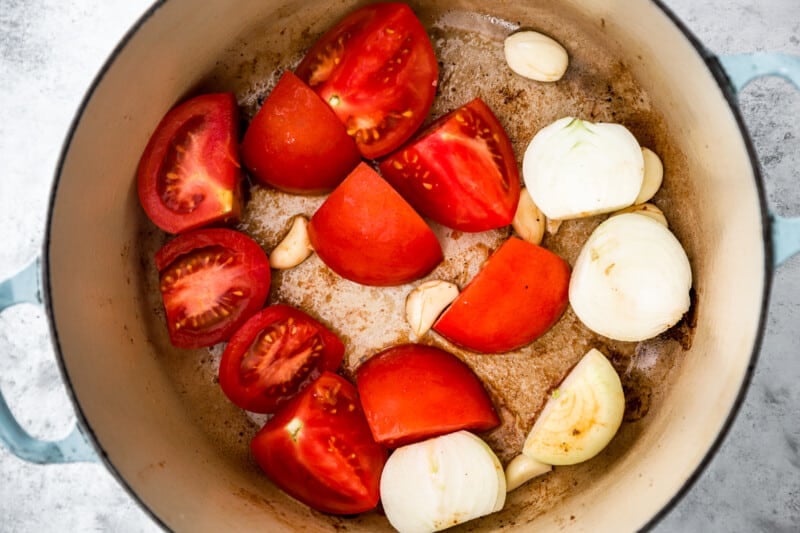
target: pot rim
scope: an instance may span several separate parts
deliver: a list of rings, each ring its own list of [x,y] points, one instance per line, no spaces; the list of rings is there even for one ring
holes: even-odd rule
[[[716,55],[707,49],[682,20],[660,0],[648,0],[664,14],[687,39],[704,62],[720,89],[736,122],[747,152],[755,182],[762,224],[762,239],[764,247],[764,268],[763,289],[758,327],[747,368],[737,395],[718,434],[692,473],[664,506],[643,526],[643,530],[651,529],[674,509],[677,504],[691,489],[709,465],[726,438],[743,404],[752,379],[765,334],[767,316],[774,272],[773,267],[774,249],[770,232],[771,222],[763,178],[758,161],[758,156],[738,106],[736,90]],[[73,390],[71,378],[65,364],[55,322],[50,281],[50,248],[54,209],[64,165],[84,113],[99,86],[118,57],[141,28],[169,0],[154,0],[149,7],[125,33],[104,62],[88,87],[68,127],[56,166],[48,203],[42,253],[42,295],[56,361],[68,395],[75,411],[78,426],[106,468],[146,515],[165,531],[170,527],[149,507],[116,468],[101,445]]]

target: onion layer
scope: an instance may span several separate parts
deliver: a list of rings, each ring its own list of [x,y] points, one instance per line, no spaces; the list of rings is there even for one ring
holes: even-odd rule
[[[501,463],[486,443],[476,436],[466,431],[460,431],[398,448],[392,453],[383,470],[380,487],[382,504],[387,518],[393,527],[402,533],[434,532],[501,510],[505,502],[506,489],[505,476]]]
[[[639,341],[651,338],[665,331],[677,323],[689,308],[692,275],[688,257],[678,240],[664,225],[648,217],[630,212],[609,218],[597,227],[583,247],[573,269],[569,290],[569,301],[578,318],[593,331],[610,338],[623,341]]]

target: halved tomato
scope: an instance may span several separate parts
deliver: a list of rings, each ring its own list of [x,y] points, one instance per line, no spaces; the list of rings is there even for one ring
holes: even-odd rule
[[[223,391],[232,402],[243,409],[260,413],[271,413],[326,371],[335,371],[341,363],[345,347],[338,338],[323,325],[302,311],[285,305],[272,305],[255,314],[236,331],[228,343],[222,356],[219,372],[219,383]]]
[[[242,162],[257,180],[289,193],[318,194],[328,192],[338,185],[361,160],[355,143],[331,109],[317,94],[291,72],[286,71],[251,122],[245,134],[241,147]]]
[[[381,162],[380,172],[410,204],[424,216],[457,230],[476,232],[502,227],[511,223],[519,200],[520,190],[520,176],[511,143],[504,129],[489,107],[481,99],[476,99],[439,119],[416,139]]]
[[[309,238],[316,253],[327,266],[344,278],[366,285],[385,286],[398,285],[421,277],[430,272],[443,258],[441,247],[433,231],[402,197],[368,165],[361,163],[331,194],[311,218],[308,227]]]
[[[480,271],[433,326],[434,330],[455,344],[470,350],[486,353],[507,352],[528,344],[549,330],[559,319],[567,307],[570,267],[563,259],[545,248],[511,237],[490,257]]]
[[[438,348],[416,344],[406,344],[390,348],[370,358],[357,369],[357,386],[363,408],[373,436],[377,442],[393,448],[463,429],[482,431],[496,427],[500,422],[490,399],[481,382],[469,366],[455,356]]]
[[[239,326],[263,306],[267,298],[271,280],[271,274],[267,255],[255,241],[243,233],[223,228],[211,228],[197,230],[177,236],[155,254],[155,263],[160,275],[160,286],[170,338],[174,345],[181,348],[195,348],[209,346],[228,339]]]
[[[438,80],[438,66],[430,40],[420,21],[407,5],[398,3],[379,3],[363,7],[349,14],[321,37],[309,51],[296,70],[296,74],[307,83],[329,104],[356,142],[362,155],[371,159],[387,154],[401,145],[421,126],[432,104]]]
[[[326,372],[276,413],[251,441],[251,450],[257,463],[272,481],[291,496],[321,512],[337,514],[353,514],[367,511],[376,507],[379,499],[379,480],[388,455],[386,449],[373,441],[353,384],[335,374]]]
[[[153,133],[141,157],[137,172],[138,194],[142,206],[149,218],[162,230],[176,234],[214,223],[237,221],[242,209],[241,176],[238,159],[238,110],[233,93],[222,93],[197,96],[180,104],[165,115]]]

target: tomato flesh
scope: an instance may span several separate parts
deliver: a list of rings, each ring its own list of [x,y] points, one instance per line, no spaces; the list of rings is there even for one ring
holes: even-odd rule
[[[363,7],[349,14],[321,37],[309,51],[296,70],[296,74],[313,88],[334,111],[355,141],[362,155],[370,159],[387,154],[405,142],[422,124],[433,102],[438,80],[438,66],[430,40],[420,21],[407,5],[396,3],[380,3]]]
[[[430,272],[443,258],[441,247],[434,233],[405,200],[368,165],[361,163],[331,194],[312,217],[308,227],[309,238],[316,253],[327,266],[343,277],[364,285],[385,286],[397,285],[417,279]]]
[[[302,194],[319,194],[331,191],[361,160],[355,143],[328,105],[313,91],[291,72],[285,72],[249,125],[241,146],[242,160],[245,166],[257,180],[286,192]]]
[[[272,413],[325,371],[334,371],[340,366],[344,353],[344,344],[323,325],[302,311],[285,305],[272,305],[255,314],[237,330],[228,343],[222,356],[219,373],[219,383],[226,396],[237,406],[250,411],[262,413]]]
[[[419,137],[380,163],[381,174],[422,215],[457,230],[472,232],[483,231],[509,225],[513,218],[520,196],[520,177],[511,143],[504,129],[491,110],[482,100],[476,99],[439,119]]]
[[[171,342],[179,348],[195,348],[209,346],[228,339],[242,323],[263,306],[268,294],[271,276],[267,255],[255,241],[240,232],[221,228],[197,230],[180,235],[168,243],[157,252],[155,259],[160,278],[160,288]]]
[[[387,456],[387,450],[373,440],[357,396],[356,388],[343,378],[330,372],[325,372],[276,413],[251,441],[251,450],[258,465],[276,485],[298,500],[321,512],[336,514],[353,514],[367,511],[376,507],[379,499],[379,481]]]
[[[357,369],[357,386],[363,408],[373,436],[377,442],[393,448],[464,429],[480,431],[491,429],[499,425],[499,420],[491,401],[480,380],[468,366],[454,355],[434,347],[415,344],[407,344],[389,348],[369,359]]]
[[[197,96],[178,105],[166,114],[152,135],[141,157],[137,171],[137,185],[140,202],[148,217],[164,231],[177,234],[215,223],[238,221],[242,209],[241,176],[238,160],[238,144],[237,140],[238,110],[233,93],[223,93]]]
[[[434,330],[455,344],[470,350],[486,353],[507,352],[528,344],[549,330],[558,320],[567,307],[570,267],[563,259],[546,249],[511,236],[487,261],[481,270],[459,295],[433,326]]]

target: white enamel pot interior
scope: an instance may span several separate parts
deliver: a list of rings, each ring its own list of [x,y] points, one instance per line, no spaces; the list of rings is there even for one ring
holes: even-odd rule
[[[148,318],[155,311],[144,294],[145,272],[154,267],[139,253],[141,239],[154,231],[137,203],[134,175],[139,156],[161,115],[185,96],[204,89],[240,90],[239,80],[259,70],[271,84],[275,71],[298,57],[326,28],[357,4],[348,0],[328,3],[296,1],[169,0],[157,3],[127,36],[93,85],[68,141],[53,194],[45,257],[46,296],[61,365],[85,430],[112,471],[158,522],[171,529],[198,531],[383,530],[390,526],[378,513],[346,518],[321,515],[290,499],[260,474],[247,454],[247,440],[221,436],[240,429],[223,421],[236,410],[223,399],[192,404],[184,387],[164,372],[163,336]],[[656,3],[603,1],[477,2],[457,0],[430,5],[411,3],[427,25],[440,20],[446,5],[452,25],[467,21],[471,30],[493,35],[519,25],[543,30],[565,43],[579,72],[591,72],[595,65],[607,77],[618,64],[647,92],[640,104],[661,114],[660,135],[650,138],[663,151],[671,197],[661,205],[690,256],[695,280],[696,302],[691,347],[681,353],[665,390],[644,418],[628,426],[622,443],[587,465],[567,483],[534,482],[510,494],[505,510],[470,524],[479,531],[512,526],[543,532],[559,530],[630,531],[649,525],[685,489],[719,441],[741,397],[759,341],[769,281],[770,250],[764,239],[766,228],[763,200],[749,145],[723,79],[683,29]],[[533,131],[514,124],[509,109],[494,107],[519,144]],[[584,39],[596,44],[603,53],[579,49]],[[475,13],[494,17],[461,16],[457,13]]]

